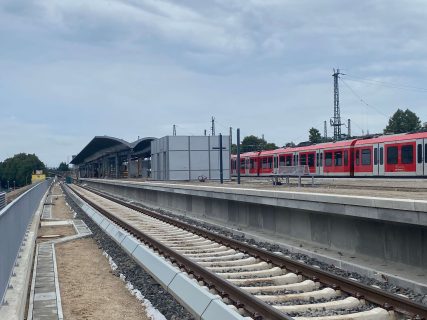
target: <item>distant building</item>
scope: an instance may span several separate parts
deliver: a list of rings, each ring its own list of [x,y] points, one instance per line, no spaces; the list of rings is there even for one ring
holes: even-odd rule
[[[70,163],[74,166],[73,170],[75,170],[77,178],[146,178],[149,174],[149,158],[151,153],[150,144],[155,138],[151,137],[143,138],[131,143],[118,138],[106,136],[96,136],[74,157]]]
[[[46,180],[46,176],[43,172],[43,170],[35,170],[32,175],[31,182],[34,183],[41,181],[42,181]]]

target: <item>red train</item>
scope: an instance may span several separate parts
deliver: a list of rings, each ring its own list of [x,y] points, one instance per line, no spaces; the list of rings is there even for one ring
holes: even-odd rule
[[[305,166],[306,170],[313,174],[321,176],[342,176],[346,177],[363,176],[386,176],[427,177],[427,132],[382,136],[365,139],[357,139],[328,143],[324,143],[302,147],[284,148],[268,151],[241,153],[240,166],[240,172],[242,176],[267,176],[281,173],[285,167]],[[232,154],[231,161],[232,176],[237,174],[237,156]]]

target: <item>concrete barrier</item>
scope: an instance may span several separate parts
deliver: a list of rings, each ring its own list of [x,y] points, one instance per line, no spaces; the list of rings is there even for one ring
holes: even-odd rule
[[[50,180],[39,183],[21,195],[0,211],[0,286],[0,306],[8,302],[3,300],[9,284],[14,268],[18,267],[17,258],[24,244],[26,232],[34,214],[39,206],[41,200],[51,184]]]

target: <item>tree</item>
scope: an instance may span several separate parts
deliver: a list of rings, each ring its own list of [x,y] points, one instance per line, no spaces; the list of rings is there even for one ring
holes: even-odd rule
[[[286,148],[294,147],[297,145],[292,141],[287,143],[283,146]]]
[[[421,130],[421,122],[418,116],[413,112],[408,109],[404,110],[398,109],[389,120],[388,124],[384,130],[384,133],[403,133],[408,132],[417,131]]]
[[[0,179],[2,187],[7,187],[9,180],[9,184],[14,182],[17,187],[23,186],[31,181],[31,174],[36,170],[41,170],[46,171],[46,168],[43,162],[40,161],[38,157],[34,154],[30,154],[20,153],[11,158],[6,159],[4,162],[0,163]]]
[[[258,151],[265,150],[272,150],[277,149],[277,146],[273,143],[269,143],[265,140],[261,138],[259,138],[253,135],[251,135],[246,137],[242,140],[241,147],[242,152]]]
[[[278,148],[275,143],[267,142],[265,139],[259,138],[253,135],[249,135],[251,136],[246,136],[242,141],[241,143],[240,150],[241,153],[254,151],[269,150],[273,150]],[[237,147],[234,143],[231,147],[231,153],[236,155],[237,151]]]
[[[309,129],[309,141],[312,143],[320,143],[322,140],[321,134],[320,134],[319,130],[313,127]]]
[[[69,167],[68,164],[64,163],[66,162],[61,162],[57,170],[60,171],[69,171]]]

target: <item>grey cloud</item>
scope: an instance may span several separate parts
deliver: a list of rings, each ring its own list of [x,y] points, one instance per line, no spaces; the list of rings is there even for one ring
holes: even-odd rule
[[[426,2],[372,1],[346,2],[342,1],[232,0],[200,1],[192,0],[173,1],[135,0],[112,1],[90,0],[38,1],[6,0],[0,4],[0,39],[2,46],[0,53],[0,116],[13,115],[16,119],[8,134],[8,139],[20,140],[16,148],[6,142],[0,142],[0,150],[41,150],[45,159],[59,160],[63,156],[48,152],[48,144],[56,145],[59,153],[71,155],[76,152],[96,134],[108,134],[134,141],[138,135],[159,136],[170,133],[172,124],[178,124],[178,131],[184,134],[201,133],[208,127],[210,115],[216,116],[220,130],[226,133],[228,126],[241,127],[243,134],[263,134],[280,145],[290,140],[299,141],[306,139],[308,130],[312,125],[322,130],[323,121],[328,119],[332,112],[332,67],[340,67],[347,73],[380,80],[422,85],[427,73],[425,60]],[[426,120],[424,106],[425,94],[399,91],[348,81],[350,85],[368,102],[389,114],[401,105],[410,107]],[[342,116],[354,118],[356,134],[369,127],[371,132],[380,131],[387,121],[386,117],[360,103],[345,86],[341,86]],[[25,126],[24,134],[14,132],[21,126]]]

